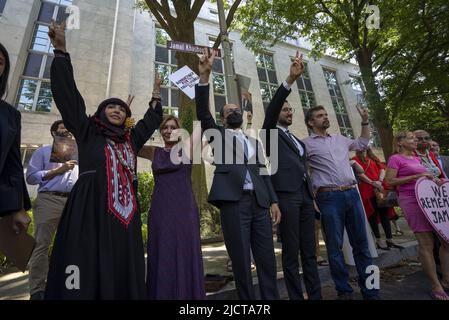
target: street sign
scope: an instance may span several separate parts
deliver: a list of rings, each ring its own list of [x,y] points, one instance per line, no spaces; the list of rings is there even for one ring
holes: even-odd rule
[[[186,43],[175,41],[167,41],[167,49],[175,51],[177,51],[196,54],[202,54],[204,48],[208,48],[209,47],[203,46],[201,46],[193,44]],[[221,57],[221,50],[218,49],[218,57]]]

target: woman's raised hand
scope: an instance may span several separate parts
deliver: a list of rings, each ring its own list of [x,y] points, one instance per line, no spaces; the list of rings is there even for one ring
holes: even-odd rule
[[[66,39],[65,34],[66,24],[65,19],[61,24],[57,24],[53,19],[50,25],[48,33],[52,44],[54,48],[61,51],[66,52]]]

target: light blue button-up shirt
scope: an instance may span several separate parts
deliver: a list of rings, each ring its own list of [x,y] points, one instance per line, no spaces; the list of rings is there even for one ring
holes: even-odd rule
[[[36,150],[31,157],[27,171],[26,180],[28,184],[33,185],[39,184],[38,192],[55,192],[70,193],[78,178],[79,172],[78,164],[75,166],[73,170],[70,170],[49,180],[43,181],[44,178],[50,170],[60,168],[64,164],[58,163],[50,162],[52,146],[45,146]]]

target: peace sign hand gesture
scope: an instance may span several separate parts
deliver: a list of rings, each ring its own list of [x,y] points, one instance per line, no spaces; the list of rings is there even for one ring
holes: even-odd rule
[[[48,34],[52,44],[54,48],[61,51],[66,52],[66,39],[65,35],[66,23],[65,19],[61,24],[57,25],[53,19],[51,23],[51,25],[50,23]]]
[[[199,67],[198,65],[200,76],[200,82],[205,84],[210,82],[209,81],[210,73],[211,73],[214,60],[217,55],[217,50],[213,49],[211,50],[208,48],[204,48],[203,51],[203,55],[199,55]]]
[[[305,67],[303,61],[303,55],[302,53],[301,55],[299,51],[296,51],[296,56],[290,68],[290,73],[286,80],[287,82],[290,86],[304,73]]]
[[[367,108],[363,108],[360,104],[357,104],[356,107],[362,119],[363,124],[364,123],[368,123],[369,119],[369,115],[368,110]]]

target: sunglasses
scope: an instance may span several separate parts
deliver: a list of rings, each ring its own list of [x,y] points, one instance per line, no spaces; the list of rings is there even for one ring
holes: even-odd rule
[[[431,137],[429,136],[425,137],[417,137],[417,140],[420,141],[427,141],[431,140]]]

